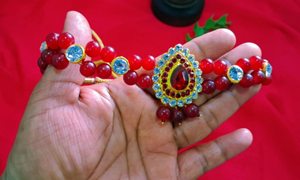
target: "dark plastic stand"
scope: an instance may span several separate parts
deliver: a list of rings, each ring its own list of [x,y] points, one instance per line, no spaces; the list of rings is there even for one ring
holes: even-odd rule
[[[194,23],[199,19],[203,9],[204,5],[204,0],[152,0],[151,5],[152,10],[155,16],[161,21],[166,24],[173,26],[186,26],[190,25]]]

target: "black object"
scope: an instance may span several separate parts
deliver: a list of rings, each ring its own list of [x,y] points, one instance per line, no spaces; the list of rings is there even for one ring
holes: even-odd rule
[[[203,9],[204,5],[204,0],[152,0],[151,5],[152,10],[155,16],[161,21],[166,24],[173,26],[186,26],[190,25],[194,23],[199,19]]]

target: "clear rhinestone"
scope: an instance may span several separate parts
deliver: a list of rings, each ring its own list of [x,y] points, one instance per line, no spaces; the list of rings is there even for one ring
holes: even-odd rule
[[[172,107],[176,106],[177,103],[176,100],[171,100],[169,103],[170,106]]]
[[[156,67],[154,70],[154,74],[159,74],[161,72],[160,68]]]
[[[168,61],[170,57],[167,53],[165,53],[162,55],[162,59],[165,61]]]
[[[42,43],[41,42],[40,51],[41,52],[46,49],[47,49],[47,45],[45,41]]]
[[[194,69],[199,68],[199,62],[198,61],[194,61],[192,64],[193,68],[196,68]]]
[[[165,103],[165,105],[169,103],[169,101],[170,101],[168,97],[163,97],[161,101],[164,105]]]
[[[160,84],[156,83],[153,85],[153,90],[156,91],[158,91],[160,88]]]
[[[171,56],[175,55],[176,52],[174,48],[169,48],[168,52],[170,56],[171,54]]]
[[[185,99],[185,103],[187,104],[191,104],[192,102],[192,98],[189,97]]]
[[[199,84],[195,86],[195,89],[199,94],[202,90],[202,85]]]
[[[178,100],[177,104],[179,107],[183,107],[184,105],[184,101],[182,100]]]
[[[129,69],[128,63],[125,59],[121,58],[116,58],[118,59],[115,59],[112,65],[114,72],[118,74],[118,75],[122,75],[126,73]]]
[[[272,66],[268,63],[267,63],[265,71],[265,76],[268,77],[271,75],[272,71]]]
[[[163,67],[165,64],[163,60],[159,60],[157,64],[158,64],[159,67]]]
[[[202,84],[204,80],[202,77],[197,77],[196,80],[197,85],[198,84]]]
[[[233,83],[238,83],[243,77],[243,71],[240,67],[236,65],[231,65],[233,66],[229,67],[228,74],[228,76],[229,80]]]
[[[162,99],[163,93],[162,91],[158,91],[157,93],[156,91],[156,97],[160,99],[161,97]]]
[[[76,63],[83,59],[84,54],[83,49],[81,46],[75,44],[75,45],[70,46],[66,51],[65,54],[67,59],[71,62]]]
[[[154,75],[153,77],[152,75],[152,80],[153,82],[157,82],[159,78],[159,76],[158,75]]]
[[[191,95],[191,96],[193,99],[197,99],[198,97],[198,93],[197,92],[193,92]]]
[[[196,69],[195,72],[196,77],[197,76],[201,76],[202,74],[202,70],[200,69]]]
[[[181,52],[183,48],[181,44],[177,44],[175,47],[175,51],[180,52]]]
[[[183,49],[183,54],[184,56],[188,56],[190,52],[189,49],[185,48],[187,49]]]
[[[189,55],[188,59],[190,62],[194,62],[195,61],[195,57],[192,53],[191,55]]]

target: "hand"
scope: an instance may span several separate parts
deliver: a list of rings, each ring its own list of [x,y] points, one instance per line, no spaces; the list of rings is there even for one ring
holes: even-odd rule
[[[232,85],[228,90],[221,92],[216,92],[212,95],[202,95],[194,102],[199,106],[203,117],[189,119],[180,126],[172,127],[172,123],[168,122],[162,126],[156,116],[156,110],[160,104],[151,95],[151,90],[147,93],[136,86],[125,85],[121,77],[111,82],[85,86],[81,86],[85,78],[80,75],[78,65],[70,64],[68,68],[62,71],[49,66],[42,78],[33,91],[21,122],[17,136],[9,157],[2,179],[20,179],[24,180],[59,179],[78,180],[90,179],[195,179],[246,149],[252,143],[252,134],[246,129],[240,129],[205,144],[196,146],[179,154],[178,150],[194,144],[207,136],[234,113],[237,109],[260,90],[260,84],[246,89],[242,88],[238,85]],[[221,29],[202,36],[184,45],[194,54],[197,60],[208,58],[216,59],[221,56],[233,64],[240,58],[248,57],[261,54],[259,47],[251,43],[245,43],[230,51],[235,44],[235,36],[230,30]],[[68,12],[66,20],[64,30],[74,35],[77,43],[83,46],[92,39],[89,25],[86,19],[80,14],[76,12]]]

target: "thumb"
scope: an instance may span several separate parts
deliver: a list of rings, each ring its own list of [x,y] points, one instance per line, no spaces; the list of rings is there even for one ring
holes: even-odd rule
[[[84,76],[81,75],[79,70],[80,66],[77,64],[70,63],[66,69],[60,70],[56,69],[52,66],[48,66],[42,78],[40,83],[45,85],[45,82],[52,92],[51,94],[58,95],[65,95],[69,92],[77,92],[74,94],[72,93],[71,95],[76,95],[76,98],[78,98],[79,92],[80,87],[84,80]],[[79,44],[84,48],[88,42],[92,40],[91,30],[88,22],[85,17],[81,14],[75,11],[71,11],[67,13],[65,21],[63,32],[69,32],[74,36],[75,40],[75,44]],[[64,94],[57,94],[62,93]]]

